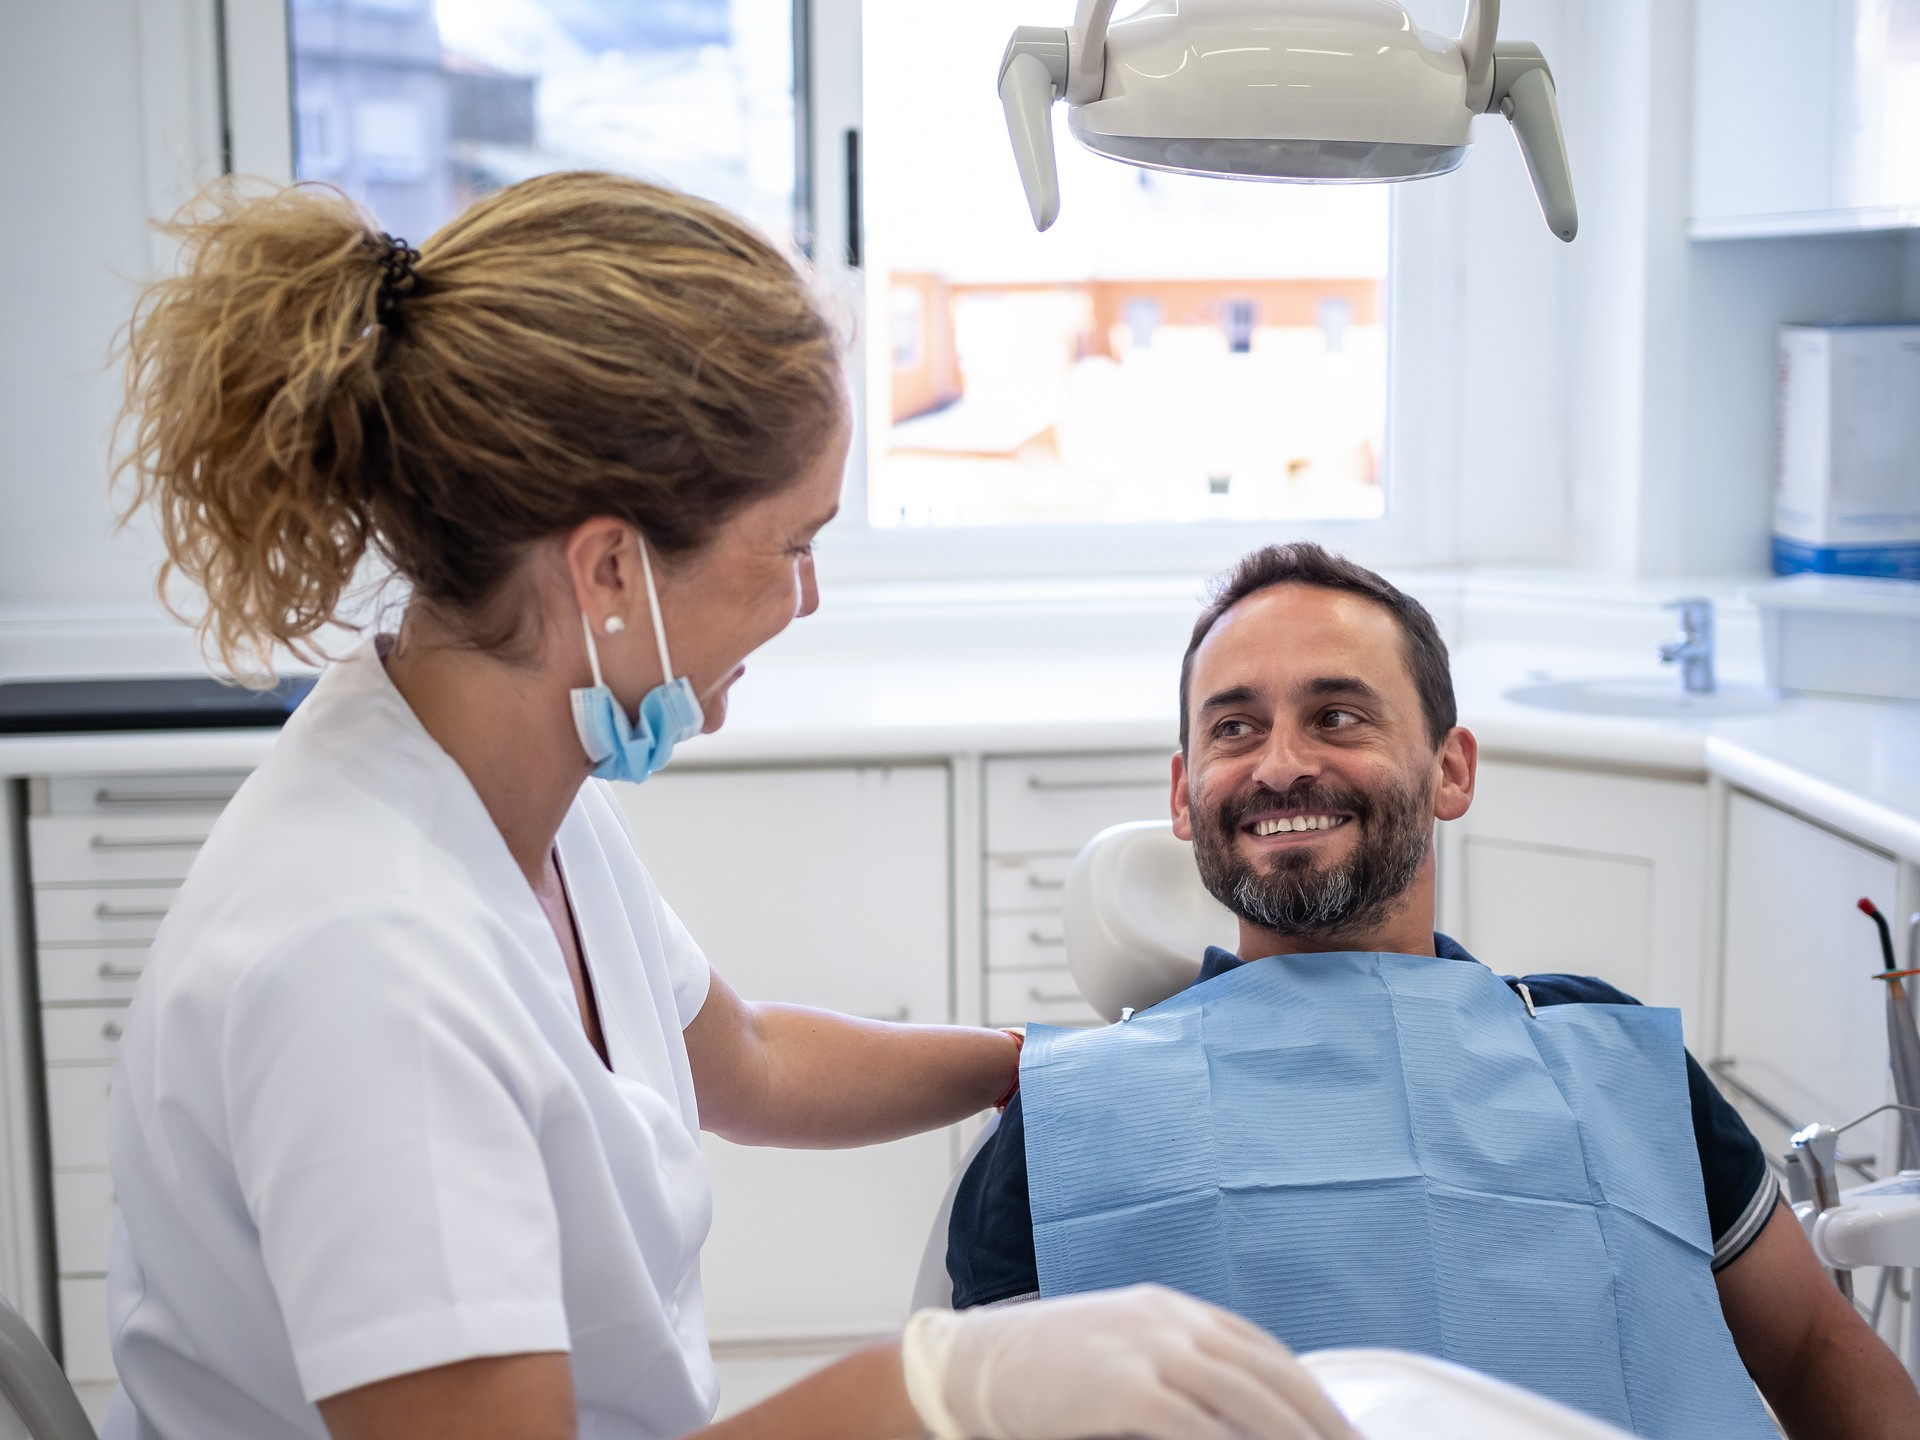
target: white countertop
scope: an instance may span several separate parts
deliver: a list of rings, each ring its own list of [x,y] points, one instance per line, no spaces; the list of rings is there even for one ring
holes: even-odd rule
[[[687,768],[813,761],[896,761],[964,754],[1025,754],[1174,748],[1178,656],[1097,653],[1073,655],[878,657],[753,665],[737,687],[727,727],[683,746],[675,764]],[[1531,679],[1652,674],[1638,654],[1552,653],[1530,645],[1465,647],[1454,656],[1461,722],[1476,733],[1486,757],[1724,779],[1920,864],[1920,704],[1794,698],[1775,714],[1714,721],[1619,719],[1564,714],[1523,706],[1504,698],[1505,689]],[[275,732],[254,730],[0,738],[0,775],[251,768],[265,754]]]
[[[1178,660],[1195,611],[1198,582],[1164,581],[1113,594],[1088,586],[985,596],[947,588],[831,597],[819,616],[793,628],[749,663],[723,731],[683,745],[675,764],[686,768],[819,761],[894,761],[967,755],[1166,749],[1176,745]],[[1760,650],[1752,610],[1737,603],[1734,582],[1601,584],[1551,576],[1434,574],[1396,577],[1426,600],[1450,640],[1461,717],[1489,757],[1698,777],[1714,775],[1920,864],[1920,704],[1799,698],[1768,715],[1712,721],[1599,718],[1537,709],[1504,698],[1514,685],[1551,678],[1665,676],[1650,652],[1672,629],[1658,599],[1698,588],[1718,591],[1722,678],[1757,682]],[[0,776],[251,768],[265,754],[275,732],[252,730],[0,738]],[[120,673],[136,673],[142,652],[127,643],[113,661]],[[182,670],[175,631],[158,669]]]

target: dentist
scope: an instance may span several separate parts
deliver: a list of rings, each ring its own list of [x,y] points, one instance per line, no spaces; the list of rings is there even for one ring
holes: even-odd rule
[[[111,1440],[509,1440],[963,1436],[1032,1440],[1122,1434],[1168,1440],[1348,1436],[1346,1424],[1285,1350],[1242,1320],[1150,1287],[1000,1311],[914,1316],[903,1339],[868,1348],[719,1426],[697,1264],[711,1209],[698,1129],[750,1144],[825,1147],[869,1144],[952,1123],[1011,1091],[1019,1046],[1002,1032],[886,1024],[743,1000],[711,968],[647,876],[603,779],[646,780],[684,739],[720,726],[744,657],[818,605],[810,542],[835,511],[849,435],[840,339],[801,275],[767,242],[724,211],[678,193],[603,174],[536,178],[483,199],[414,252],[322,188],[216,201],[176,227],[184,266],[144,296],[128,332],[129,517],[150,512],[170,557],[164,574],[202,592],[201,636],[235,671],[261,673],[281,653],[318,657],[364,581],[398,577],[404,618],[331,665],[219,821],[154,944],[115,1076],[110,1147],[120,1215],[111,1262],[111,1337],[122,1384],[106,1429]],[[714,865],[778,863],[749,832]]]

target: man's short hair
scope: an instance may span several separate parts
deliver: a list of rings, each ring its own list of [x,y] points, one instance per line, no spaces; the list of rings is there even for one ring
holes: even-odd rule
[[[1401,629],[1406,663],[1420,700],[1430,742],[1437,752],[1458,719],[1446,645],[1426,608],[1376,573],[1313,542],[1300,541],[1266,546],[1245,556],[1215,587],[1194,628],[1182,662],[1179,691],[1181,751],[1186,753],[1189,740],[1189,688],[1195,652],[1219,620],[1240,601],[1276,585],[1295,584],[1358,594],[1389,610]]]

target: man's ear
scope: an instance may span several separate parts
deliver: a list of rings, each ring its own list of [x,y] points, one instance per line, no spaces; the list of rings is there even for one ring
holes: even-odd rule
[[[1184,752],[1177,752],[1172,756],[1170,806],[1173,832],[1177,838],[1191,842],[1192,836],[1190,801]]]
[[[1436,789],[1434,808],[1435,818],[1442,821],[1456,820],[1466,814],[1472,802],[1477,772],[1477,740],[1470,731],[1458,726],[1451,730],[1443,743],[1438,757],[1439,783]]]

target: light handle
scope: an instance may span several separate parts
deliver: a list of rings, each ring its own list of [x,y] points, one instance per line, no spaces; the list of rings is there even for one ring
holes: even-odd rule
[[[1045,231],[1055,222],[1061,206],[1051,120],[1052,102],[1067,89],[1069,62],[1069,31],[1034,27],[1019,27],[1011,38],[1003,59],[998,86],[1017,166],[1036,230]]]
[[[1578,232],[1578,212],[1553,80],[1547,63],[1537,46],[1520,42],[1503,42],[1493,46],[1493,82],[1488,108],[1504,115],[1513,127],[1544,218],[1555,236],[1570,243]]]

